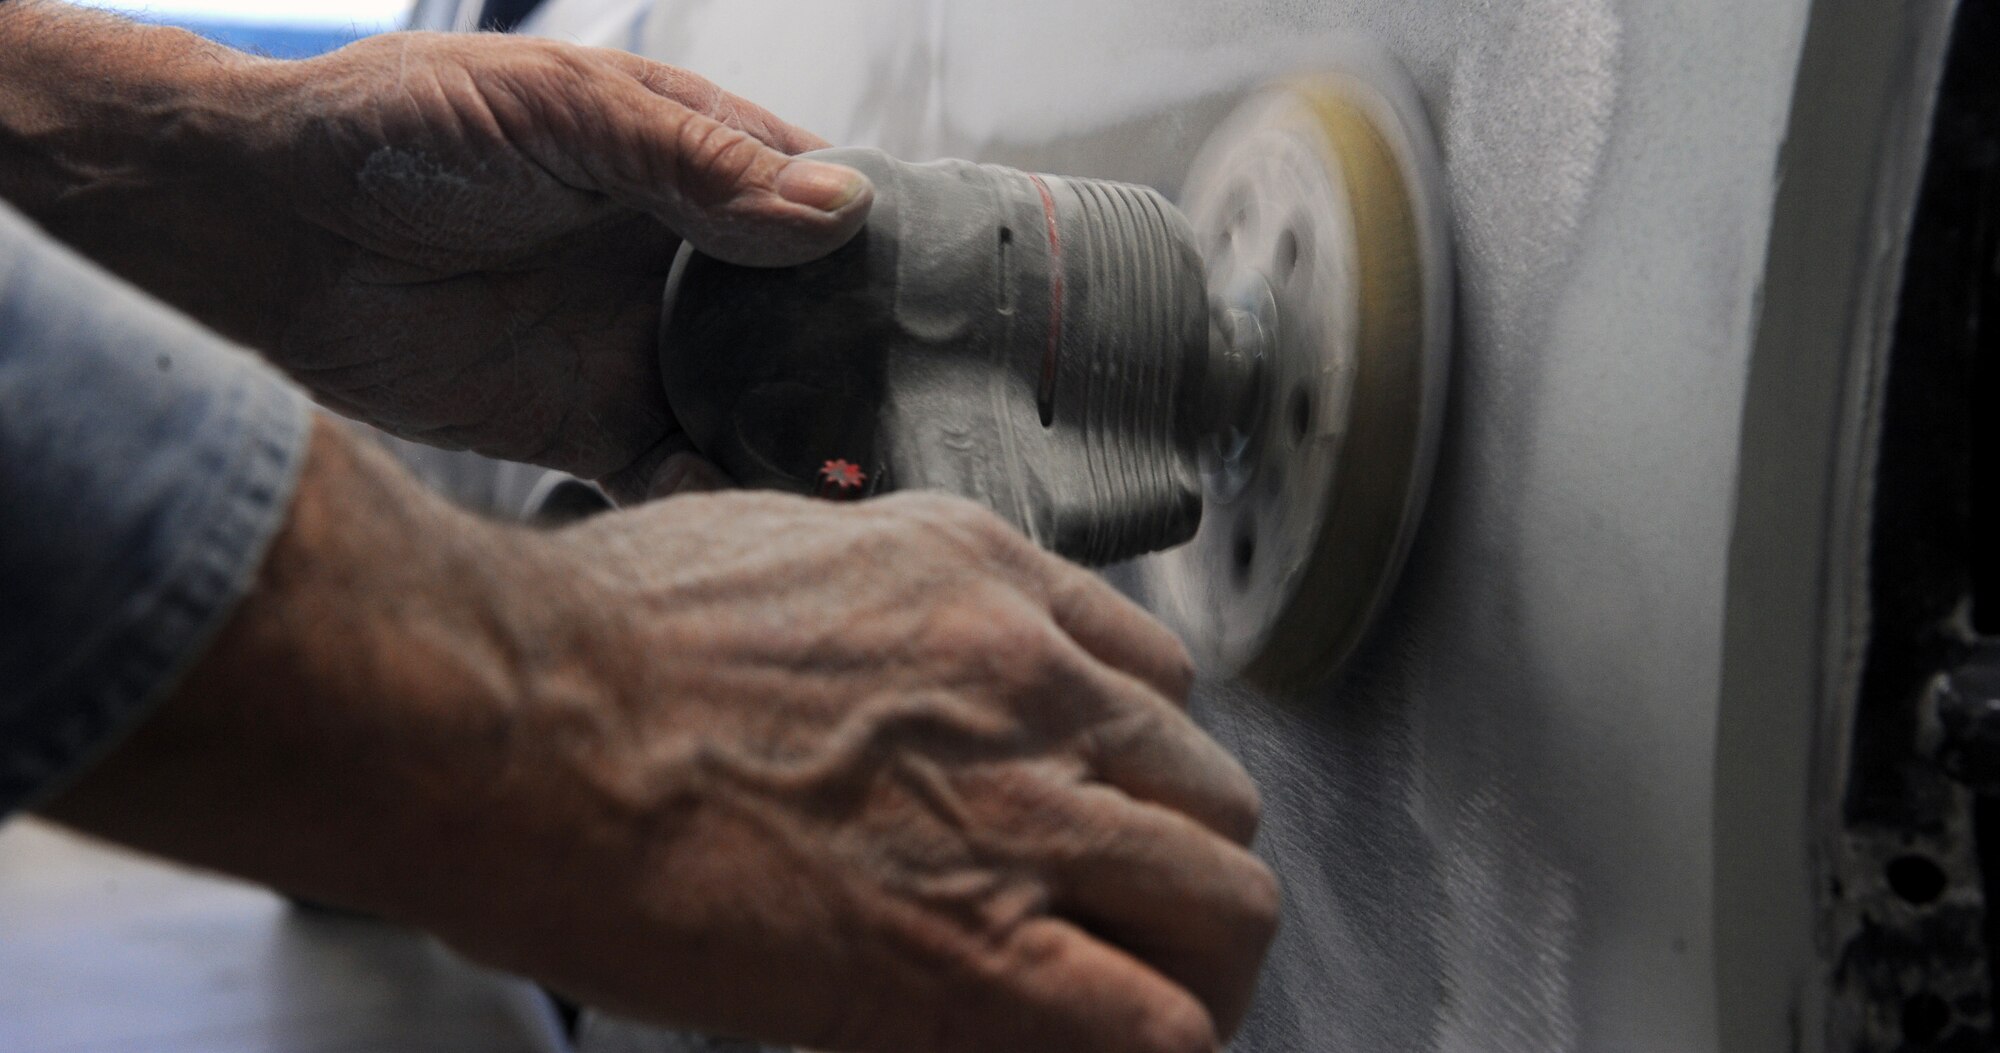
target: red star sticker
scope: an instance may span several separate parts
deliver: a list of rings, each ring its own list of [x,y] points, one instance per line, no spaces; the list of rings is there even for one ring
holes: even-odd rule
[[[866,473],[857,465],[842,459],[835,459],[824,462],[819,472],[824,483],[843,489],[859,489],[866,480]]]

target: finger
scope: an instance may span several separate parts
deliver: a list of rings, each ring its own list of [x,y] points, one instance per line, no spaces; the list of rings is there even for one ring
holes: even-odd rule
[[[1235,843],[1248,846],[1254,838],[1261,815],[1261,796],[1242,764],[1183,715],[1170,713],[1155,716],[1137,715],[1099,725],[1084,736],[1083,757],[1098,779],[1135,798],[1178,811]]]
[[[655,474],[651,496],[657,499],[681,494],[722,491],[731,487],[731,480],[713,463],[695,454],[683,453],[669,458]]]
[[[1184,713],[1146,684],[1096,659],[1056,624],[1034,597],[1010,588],[977,596],[965,609],[972,613],[934,617],[926,628],[937,651],[972,656],[971,676],[1003,690],[1012,713],[1042,742],[1061,742],[1090,775],[1129,794],[1187,814],[1224,836],[1247,844],[1254,834],[1261,808],[1257,790],[1242,766]]]
[[[1226,838],[1246,846],[1254,837],[1262,804],[1255,784],[1241,764],[1183,713],[1145,685],[1080,653],[1074,661],[1056,660],[1050,691],[1084,714],[1074,734],[1075,746],[1094,777],[1139,800],[1151,802],[1184,814]]]
[[[587,155],[567,159],[608,195],[629,207],[655,215],[703,252],[731,263],[768,266],[797,264],[824,256],[849,240],[862,225],[874,198],[868,178],[848,167],[788,155],[745,130],[645,88],[639,81],[621,76],[603,87],[595,132],[583,145]]]
[[[731,488],[733,481],[718,467],[696,453],[685,434],[675,430],[661,439],[628,465],[600,478],[597,483],[620,505],[627,506],[684,493],[713,491]]]
[[[1278,928],[1278,880],[1256,857],[1182,816],[1129,798],[1107,787],[1077,787],[1093,803],[1080,814],[1102,816],[1102,830],[1071,857],[1050,862],[1050,907],[1154,967],[1202,999],[1222,1038],[1232,1034],[1250,1007],[1260,966]]]
[[[783,153],[796,154],[829,147],[831,143],[811,132],[784,121],[763,107],[724,90],[706,78],[687,70],[651,61],[629,52],[606,49],[605,57],[621,67],[625,72],[649,91],[730,126],[746,132]]]
[[[1251,1003],[1258,971],[1278,924],[1279,890],[1273,873],[1253,855],[1181,815],[1131,798],[1102,785],[1071,786],[1030,812],[1049,824],[1030,841],[1047,853],[1036,861],[1049,887],[1051,912],[1070,919],[1132,954],[1196,995],[1203,1002],[1222,1038],[1231,1035]]]
[[[1038,918],[1022,924],[1011,934],[1004,952],[1012,971],[1009,994],[991,1007],[989,1019],[964,1021],[980,1048],[1034,1050],[1043,1053],[1216,1053],[1218,1045],[1213,1021],[1194,996],[1127,954],[1056,918]]]
[[[1194,666],[1185,646],[1173,633],[1139,606],[1093,573],[1065,561],[1051,560],[1053,578],[1049,587],[1050,610],[1058,624],[1083,647],[1105,663],[1131,675],[1154,688],[1176,704],[1184,706],[1194,680]]]

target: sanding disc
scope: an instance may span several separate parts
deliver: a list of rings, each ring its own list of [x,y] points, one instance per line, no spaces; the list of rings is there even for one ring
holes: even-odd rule
[[[1396,581],[1422,508],[1435,458],[1451,332],[1450,244],[1433,141],[1419,101],[1400,69],[1381,59],[1277,86],[1252,97],[1218,128],[1191,168],[1182,203],[1200,240],[1219,326],[1257,352],[1255,410],[1203,450],[1204,510],[1199,532],[1188,544],[1140,563],[1139,587],[1150,607],[1178,629],[1206,666],[1236,673],[1269,690],[1288,691],[1326,680],[1352,652]]]

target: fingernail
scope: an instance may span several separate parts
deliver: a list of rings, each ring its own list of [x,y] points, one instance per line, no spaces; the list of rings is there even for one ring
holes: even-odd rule
[[[690,470],[691,458],[684,455],[678,455],[667,460],[655,472],[650,480],[646,497],[651,498],[658,498],[672,495],[681,489]]]
[[[652,499],[690,493],[719,491],[728,487],[728,480],[711,463],[696,455],[685,453],[677,453],[668,458],[655,472],[648,493]]]
[[[837,212],[859,198],[869,187],[869,180],[859,171],[843,166],[813,161],[793,161],[776,178],[775,188],[780,197],[790,202],[830,213]]]

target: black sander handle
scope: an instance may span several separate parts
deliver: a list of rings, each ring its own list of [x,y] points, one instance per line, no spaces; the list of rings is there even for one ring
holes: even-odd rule
[[[872,215],[853,241],[822,260],[787,268],[739,267],[683,248],[668,283],[659,349],[668,401],[697,448],[744,485],[840,498],[913,488],[947,491],[984,503],[1045,547],[1086,563],[1108,563],[1177,544],[1194,535],[1202,510],[1197,448],[1214,412],[1202,396],[1215,369],[1204,269],[1187,220],[1156,191],[1126,184],[1043,175],[955,160],[912,165],[871,149],[840,148],[812,155],[864,171],[877,188]]]

